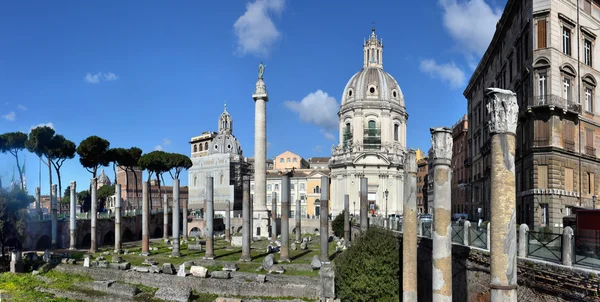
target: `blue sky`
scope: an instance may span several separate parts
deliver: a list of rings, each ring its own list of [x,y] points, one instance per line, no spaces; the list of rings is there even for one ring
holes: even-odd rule
[[[113,147],[139,147],[145,152],[160,149],[189,155],[189,139],[206,131],[216,131],[218,118],[225,102],[234,122],[234,133],[239,140],[246,156],[253,156],[254,104],[251,95],[256,81],[258,64],[262,60],[266,65],[265,79],[270,99],[267,105],[267,137],[269,158],[288,150],[306,157],[329,156],[332,144],[337,144],[337,112],[342,91],[350,77],[362,67],[362,44],[375,21],[376,32],[384,44],[384,69],[395,77],[403,91],[409,116],[407,136],[408,147],[426,149],[430,146],[429,128],[435,126],[452,126],[466,111],[466,101],[462,94],[467,81],[490,41],[506,0],[346,1],[310,1],[270,0],[236,1],[226,1],[28,1],[0,1],[0,133],[14,131],[28,132],[36,125],[47,124],[77,144],[88,136],[97,135],[108,139]],[[77,157],[65,163],[62,173],[64,188],[75,179],[81,188],[87,187],[91,174],[81,167]],[[28,186],[31,192],[38,183],[39,161],[35,155],[26,152]],[[0,176],[6,184],[13,174],[14,157],[0,154]],[[42,167],[42,194],[48,191],[47,169]],[[182,178],[182,185],[188,185],[186,173]]]

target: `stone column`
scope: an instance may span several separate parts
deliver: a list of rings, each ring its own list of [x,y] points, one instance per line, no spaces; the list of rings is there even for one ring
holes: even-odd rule
[[[256,231],[254,228],[254,220],[255,220],[253,203],[254,201],[254,197],[255,196],[251,195],[249,201],[249,206],[251,218],[250,219],[250,239],[252,243],[254,242],[254,238]]]
[[[403,301],[412,302],[417,302],[417,236],[417,215],[416,194],[417,190],[416,185],[417,166],[416,159],[416,150],[410,149],[406,154],[404,160],[404,167],[406,176],[404,184],[403,223],[403,237],[402,241],[403,245],[403,262],[402,266],[403,270],[402,274],[403,290]]]
[[[516,214],[515,157],[515,148],[518,107],[515,92],[494,88],[488,88],[486,95],[488,99],[487,108],[490,118],[489,126],[491,138],[491,172],[490,181],[493,185],[490,196],[491,221],[488,225],[491,246],[489,247],[491,259],[490,271],[491,275],[491,301],[517,301],[517,259]]]
[[[368,201],[368,178],[367,178],[361,177],[363,178],[360,178],[360,209],[359,216],[360,214],[360,223],[361,231],[365,232],[368,228],[368,206],[369,208]]]
[[[326,176],[321,176],[321,193],[320,197],[321,201],[320,226],[320,260],[323,262],[330,262],[328,253],[329,253],[328,245],[329,243],[329,236],[328,229],[329,223],[328,224],[329,215],[329,178]]]
[[[188,227],[188,198],[184,200],[179,203],[183,205],[182,212],[182,229],[183,241],[186,242],[188,241],[188,232],[189,234]]]
[[[271,241],[274,242],[277,240],[277,227],[276,229],[277,221],[277,194],[276,192],[272,192],[272,198],[271,229]],[[282,195],[282,203],[284,198],[283,183],[282,186],[282,191],[281,189]],[[283,208],[282,209],[282,216],[283,214]],[[282,206],[283,207],[283,203]]]
[[[301,238],[302,234],[301,227],[301,201],[302,200],[298,199],[296,201],[296,209],[295,220],[296,224],[295,226],[296,234],[295,232],[296,243],[300,243],[302,239]]]
[[[227,242],[231,241],[231,219],[230,200],[226,200],[226,205],[225,224],[226,229],[225,232],[225,241],[227,241]]]
[[[90,253],[95,253],[97,250],[97,240],[96,236],[97,214],[97,179],[92,177],[91,182],[91,207],[90,212],[91,222],[91,233],[90,238],[91,236],[90,249]]]
[[[432,138],[431,139],[434,160],[433,165],[434,173],[433,192],[434,200],[432,234],[433,243],[432,272],[432,277],[433,301],[452,301],[452,269],[451,218],[451,178],[452,174],[450,166],[452,157],[452,148],[453,142],[451,129],[444,127],[431,129]]]
[[[572,266],[573,254],[573,245],[574,247],[573,237],[574,233],[571,227],[567,226],[568,227],[565,227],[563,231],[562,246],[562,264],[566,266]]]
[[[242,228],[242,254],[240,260],[243,261],[251,261],[250,244],[251,246],[251,232],[252,232],[250,223],[251,219],[250,206],[250,176],[243,176],[242,214],[243,223]]]
[[[52,184],[51,189],[51,207],[52,217],[51,226],[51,245],[53,249],[57,248],[58,246],[57,242],[58,238],[57,231],[57,223],[58,225],[57,216],[57,186],[56,184]]]
[[[119,255],[122,251],[121,227],[121,209],[122,205],[121,194],[121,184],[115,184],[115,212],[115,248],[114,253]]]
[[[345,193],[344,198],[344,245],[345,247],[349,247],[349,243],[351,239],[351,234],[350,236],[351,229],[350,225],[349,204],[349,195]]]
[[[281,185],[281,246],[280,261],[290,261],[289,254],[289,227],[290,205],[291,192],[290,191],[290,177],[287,175],[283,175],[281,179],[282,184]]]
[[[172,238],[173,242],[172,247],[173,247],[172,252],[172,257],[180,257],[180,221],[179,217],[180,211],[179,212],[180,206],[180,183],[179,179],[173,179],[173,194],[172,213],[173,217],[172,218]]]
[[[469,246],[470,242],[470,231],[471,225],[470,221],[466,220],[463,225],[463,245],[468,246]]]
[[[70,241],[69,250],[76,250],[76,214],[76,183],[75,181],[71,181],[70,186]],[[36,194],[38,193],[37,187],[36,189]]]
[[[168,197],[165,191],[163,194],[163,238],[166,242],[168,239],[168,219],[169,221],[168,214]]]
[[[24,271],[24,264],[23,264],[21,251],[17,250],[13,250],[12,252],[11,250],[11,260],[9,264],[10,268],[9,268],[11,273],[23,273]]]
[[[267,157],[266,136],[266,104],[268,101],[268,96],[265,84],[261,73],[256,83],[255,91],[252,96],[255,102],[255,132],[254,171],[255,187],[254,200],[256,203],[253,207],[253,217],[258,225],[253,229],[255,233],[260,228],[260,234],[256,234],[257,237],[268,238],[268,233],[269,217],[268,210],[266,206],[266,161]]]
[[[142,246],[141,253],[144,257],[149,255],[149,218],[148,214],[149,208],[148,185],[148,181],[144,181],[142,191]]]
[[[214,230],[213,232],[214,224],[214,193],[213,189],[214,185],[214,180],[212,176],[207,176],[206,183],[206,196],[207,202],[206,229],[206,242],[205,259],[214,259]]]
[[[41,196],[40,189],[41,191],[40,187],[36,187],[35,191],[36,205],[37,214],[39,219],[41,220],[43,217],[43,215],[40,206],[40,200]]]
[[[528,237],[529,228],[527,224],[526,225],[525,223],[520,225],[519,230],[519,240],[518,245],[519,243],[518,252],[518,256],[521,257],[525,258],[527,257]]]

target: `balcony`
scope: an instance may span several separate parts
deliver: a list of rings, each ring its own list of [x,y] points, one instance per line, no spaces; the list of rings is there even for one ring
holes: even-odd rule
[[[559,108],[566,112],[567,111],[573,112],[578,114],[582,114],[582,106],[572,101],[566,99],[557,95],[549,95],[537,96],[533,96],[529,98],[528,105],[528,111],[532,108],[541,107],[549,107],[551,111],[555,108]]]
[[[596,156],[596,148],[588,146],[586,146],[585,149],[585,155],[586,155],[594,157]]]
[[[575,150],[575,142],[573,141],[567,140],[563,140],[564,148],[566,150],[574,152]]]
[[[365,149],[368,150],[377,150],[381,148],[381,130],[382,129],[378,128],[369,127],[364,129],[364,133],[363,144]]]

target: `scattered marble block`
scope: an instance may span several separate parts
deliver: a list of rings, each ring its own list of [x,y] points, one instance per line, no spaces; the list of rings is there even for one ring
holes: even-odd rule
[[[292,250],[297,250],[297,246],[296,243],[291,243],[291,246],[290,246]]]
[[[163,263],[163,265],[162,270],[164,274],[167,274],[172,275],[177,273],[177,272],[174,266],[170,263]]]
[[[263,261],[262,266],[264,269],[268,270],[273,266],[274,262],[274,255],[272,254],[270,254],[266,256]]]
[[[24,266],[22,261],[11,261],[10,264],[10,272],[13,273],[23,273],[24,271]]]
[[[112,257],[112,262],[115,263],[119,263],[123,261],[122,257],[121,257],[117,255],[116,255]]]
[[[190,267],[195,265],[193,260],[190,260],[186,261],[182,264],[186,266],[184,267]]]
[[[164,239],[164,243],[167,244],[171,244],[171,241],[168,239]]]
[[[202,249],[202,245],[198,243],[199,244],[189,244],[188,246],[188,250],[196,250],[201,251]]]
[[[177,272],[177,276],[180,277],[186,277],[187,274],[185,268],[185,264],[181,264],[179,267],[178,271]]]
[[[101,260],[103,261],[97,261],[97,266],[100,268],[108,268],[109,266],[109,262],[105,260]]]
[[[285,272],[285,268],[284,270],[283,266],[277,265],[276,266],[272,266],[269,270],[269,273],[272,274],[272,273],[283,274]]]
[[[111,253],[107,251],[106,251],[101,254],[105,255],[109,255]]]
[[[61,264],[67,264],[68,263],[68,259],[66,258],[62,258],[61,260]]]
[[[122,270],[127,270],[131,267],[129,262],[122,262],[118,263],[109,263],[109,268],[113,269]]]
[[[260,274],[256,276],[256,281],[260,283],[265,283],[266,281],[266,275]]]
[[[300,250],[307,250],[307,242],[305,241],[304,240],[301,244],[300,248],[302,249]]]
[[[67,263],[70,264],[74,265],[77,264],[76,260],[74,259],[68,259]]]
[[[278,240],[274,242],[276,245],[276,246],[281,247],[281,242]]]
[[[211,278],[218,279],[229,279],[230,277],[230,272],[228,271],[215,271],[211,272]]]
[[[154,266],[150,266],[148,269],[150,273],[162,273],[162,268],[161,268],[157,266],[153,265]]]
[[[150,258],[146,258],[142,264],[143,265],[147,265],[151,266],[156,265],[159,263]]]
[[[191,265],[190,272],[193,276],[202,278],[206,278],[208,274],[208,269],[204,267],[200,266],[192,266]]]
[[[84,261],[83,266],[89,268],[90,266],[90,260],[91,256],[87,255],[84,257]]]
[[[95,260],[96,261],[100,261],[105,260],[104,256],[102,255],[98,256]]]
[[[311,267],[313,270],[317,270],[321,268],[322,267],[322,263],[319,259],[319,256],[315,255],[314,255],[311,262]]]
[[[242,247],[243,243],[242,242],[242,236],[232,236],[231,239],[231,246],[238,247]]]
[[[43,261],[47,263],[49,263],[51,260],[52,256],[51,252],[47,249],[46,249],[43,255]]]
[[[160,299],[167,301],[186,302],[190,300],[191,293],[191,289],[186,287],[164,287],[166,288],[161,288],[155,292],[155,298]]]
[[[137,272],[145,273],[148,273],[149,272],[149,268],[146,266],[135,266],[130,269]]]
[[[238,270],[238,268],[237,264],[233,263],[225,263],[222,269],[223,271],[227,271],[234,272]]]

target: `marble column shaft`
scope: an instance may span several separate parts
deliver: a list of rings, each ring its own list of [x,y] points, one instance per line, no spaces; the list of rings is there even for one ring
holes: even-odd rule
[[[114,252],[118,254],[121,253],[122,249],[121,228],[121,210],[122,206],[121,191],[121,184],[115,184],[115,248]]]
[[[276,192],[272,192],[272,203],[271,224],[271,241],[274,241],[273,242],[277,240],[277,194]],[[282,185],[282,191],[281,189],[282,195],[282,203],[283,201],[283,191],[283,183]],[[282,216],[283,214],[283,207],[282,209]]]
[[[77,232],[76,223],[76,183],[75,181],[71,181],[70,186],[70,241],[69,250],[76,250],[76,243],[77,235],[76,237]],[[37,187],[36,190],[37,192]]]
[[[225,239],[227,242],[231,241],[231,211],[230,209],[231,205],[230,200],[226,200],[226,204],[225,223],[225,228],[226,226],[225,235]]]
[[[36,205],[37,214],[39,219],[42,219],[42,214],[43,216],[40,206],[41,191],[40,187],[36,187],[35,191]]]
[[[417,190],[416,185],[417,171],[416,154],[415,150],[410,149],[406,154],[404,163],[405,173],[403,204],[403,227],[402,250],[403,254],[402,275],[403,301],[410,302],[417,302],[417,282],[418,278],[417,271],[417,255],[418,251],[417,240],[417,213],[416,196]]]
[[[289,254],[289,227],[290,205],[291,194],[290,189],[290,176],[284,175],[281,179],[282,184],[281,185],[281,246],[280,261],[290,261]]]
[[[254,164],[254,183],[255,185],[254,198],[256,202],[256,210],[261,211],[268,211],[266,204],[266,171],[267,149],[266,145],[267,141],[266,132],[266,104],[268,100],[266,89],[264,91],[258,91],[258,86],[262,84],[264,87],[264,83],[261,77],[257,83],[257,90],[253,96],[255,103],[255,141],[254,145],[255,149],[254,155],[255,159]]]
[[[434,171],[433,192],[434,200],[432,234],[433,243],[432,270],[432,285],[433,293],[432,297],[434,302],[452,302],[452,249],[451,236],[452,232],[451,225],[451,182],[452,172],[450,167],[452,156],[452,148],[453,142],[451,129],[444,127],[431,129],[432,138],[431,139],[434,159],[433,166]]]
[[[172,257],[179,257],[180,255],[180,213],[180,179],[173,179],[173,191],[172,214],[172,238],[173,242],[172,247],[173,247],[172,252]]]
[[[254,196],[252,195],[251,194],[249,200],[250,218],[250,230],[251,230],[250,234],[250,238],[251,242],[254,242],[254,236],[256,232],[256,231],[254,228],[254,222],[255,218],[254,213]]]
[[[182,229],[183,241],[187,242],[188,240],[188,232],[189,234],[188,227],[188,200],[186,199],[184,200],[180,200],[180,205],[183,205],[182,210]]]
[[[91,210],[90,208],[91,216],[90,214],[91,220],[91,233],[90,238],[91,236],[90,249],[90,253],[95,253],[97,250],[97,240],[96,236],[97,236],[96,230],[98,210],[97,207],[97,178],[92,178],[91,181]]]
[[[301,229],[301,200],[297,198],[296,202],[295,225],[295,238],[297,243],[300,243],[301,241],[302,232]]]
[[[56,184],[52,184],[51,189],[51,209],[52,215],[51,220],[52,218],[51,225],[51,242],[52,248],[57,248],[58,246],[57,242],[58,238],[57,229],[58,229],[57,210],[58,206],[57,201],[57,186]]]
[[[329,242],[329,225],[328,221],[329,217],[329,178],[326,176],[321,176],[321,194],[320,196],[321,200],[320,223],[320,260],[323,262],[330,262],[329,257],[329,248],[328,250]]]
[[[492,88],[486,90],[488,99],[487,109],[490,116],[489,126],[491,138],[491,170],[490,181],[493,185],[490,195],[491,220],[488,226],[490,237],[490,245],[491,301],[517,301],[517,255],[516,214],[515,147],[518,110],[515,92]]]
[[[213,192],[214,184],[214,178],[210,176],[207,176],[206,183],[206,194],[207,204],[206,227],[206,242],[205,259],[214,259],[214,197],[214,190]]]
[[[145,256],[149,256],[149,212],[148,214],[149,209],[148,182],[144,180],[142,188],[142,245],[141,254]]]
[[[359,204],[360,210],[359,214],[360,216],[360,227],[362,232],[365,232],[368,228],[368,207],[369,209],[368,200],[368,178],[360,178],[360,206]]]
[[[242,186],[243,186],[242,207],[242,254],[240,260],[245,261],[251,261],[250,244],[251,246],[251,231],[252,233],[250,222],[252,218],[250,211],[250,180],[249,176],[244,176]]]
[[[345,247],[349,247],[349,243],[351,239],[351,235],[350,234],[351,230],[350,226],[349,203],[349,195],[345,193],[344,198],[344,245]]]
[[[169,218],[168,207],[168,197],[165,191],[163,194],[163,239],[168,239],[168,222]]]

